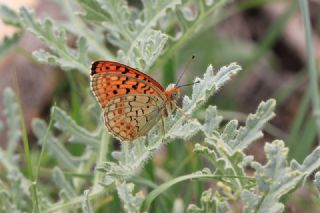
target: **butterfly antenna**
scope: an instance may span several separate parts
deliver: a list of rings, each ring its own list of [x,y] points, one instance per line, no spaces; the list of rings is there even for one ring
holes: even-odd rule
[[[194,85],[195,84],[200,83],[200,80],[197,81],[192,83],[190,83],[186,84],[177,86],[178,88],[186,86]]]
[[[176,85],[178,85],[180,81],[182,78],[182,77],[186,71],[189,66],[191,62],[195,57],[194,54],[191,59],[189,59],[185,67],[184,68],[184,69],[180,75],[176,83]]]

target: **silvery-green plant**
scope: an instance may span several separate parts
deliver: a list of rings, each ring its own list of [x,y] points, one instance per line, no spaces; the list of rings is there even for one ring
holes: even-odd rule
[[[6,121],[8,128],[8,139],[6,149],[0,149],[0,161],[6,172],[0,184],[0,208],[14,212],[76,212],[78,208],[85,212],[95,212],[92,201],[103,200],[110,194],[117,195],[121,201],[123,210],[127,212],[144,212],[150,210],[153,201],[168,189],[183,181],[208,181],[216,186],[205,190],[199,196],[199,204],[179,203],[189,212],[231,212],[233,201],[242,200],[242,212],[283,212],[284,208],[281,198],[300,186],[320,165],[320,147],[318,147],[300,164],[293,160],[287,163],[287,149],[282,141],[276,140],[265,145],[265,151],[268,161],[265,165],[255,162],[253,157],[245,154],[244,150],[263,136],[262,128],[274,115],[275,101],[271,99],[261,103],[255,113],[249,115],[244,125],[240,126],[238,120],[231,120],[222,125],[223,118],[215,106],[205,106],[208,99],[212,96],[233,76],[242,69],[234,62],[215,71],[210,64],[204,72],[203,77],[194,79],[200,83],[194,85],[191,96],[182,97],[182,108],[185,113],[193,115],[198,111],[205,111],[207,118],[203,121],[196,119],[189,120],[177,112],[165,119],[165,136],[161,131],[159,126],[154,127],[147,136],[138,139],[132,143],[123,143],[118,151],[110,150],[111,139],[103,127],[101,120],[96,120],[96,129],[92,130],[80,125],[64,110],[58,106],[53,106],[51,110],[51,119],[48,125],[43,119],[33,119],[32,129],[43,151],[47,151],[49,159],[55,159],[55,166],[51,173],[59,199],[55,202],[42,183],[33,183],[25,177],[18,165],[17,143],[21,137],[18,112],[18,104],[11,89],[6,89],[3,94]],[[191,38],[198,32],[207,27],[205,23],[216,14],[227,1],[223,0],[197,0],[191,1],[173,0],[142,0],[143,9],[128,6],[126,0],[90,0],[64,1],[57,2],[63,9],[67,19],[63,22],[47,18],[42,21],[36,18],[30,10],[24,7],[17,13],[4,5],[0,6],[0,16],[6,23],[31,32],[48,46],[49,50],[36,50],[32,55],[40,62],[60,66],[64,71],[77,70],[86,77],[89,73],[90,61],[97,59],[116,60],[147,72],[160,67]],[[206,167],[168,180],[159,185],[149,182],[153,189],[145,194],[143,183],[139,185],[140,175],[148,161],[166,144],[175,142],[179,139],[183,141],[196,140],[193,152],[207,160]],[[0,46],[0,55],[11,49],[20,38],[19,33],[11,38],[6,38]],[[84,145],[85,149],[80,155],[75,155],[67,149],[65,142]],[[76,49],[67,46],[66,39],[69,35],[76,35],[77,41]],[[83,106],[99,114],[93,98],[89,97],[90,106]],[[247,175],[245,168],[250,167],[255,171],[253,175]],[[116,51],[105,48],[104,42],[115,47]],[[36,186],[36,197],[30,193],[30,188]],[[315,180],[315,184],[319,189],[319,174]]]

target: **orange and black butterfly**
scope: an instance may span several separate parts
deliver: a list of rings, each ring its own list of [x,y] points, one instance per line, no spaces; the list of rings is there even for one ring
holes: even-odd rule
[[[164,128],[163,118],[171,113],[175,107],[179,109],[175,103],[180,96],[180,86],[175,85],[171,88],[167,90],[151,77],[146,74],[126,65],[111,61],[96,61],[92,64],[91,71],[91,88],[101,107],[103,109],[105,126],[112,135],[121,141],[132,141],[141,136],[145,136],[153,126],[161,120]],[[177,83],[182,78],[180,77]]]

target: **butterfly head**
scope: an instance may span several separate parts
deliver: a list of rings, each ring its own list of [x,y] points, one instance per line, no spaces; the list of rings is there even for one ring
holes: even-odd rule
[[[165,93],[168,99],[170,100],[177,101],[180,97],[180,88],[175,85],[171,88],[166,90]]]

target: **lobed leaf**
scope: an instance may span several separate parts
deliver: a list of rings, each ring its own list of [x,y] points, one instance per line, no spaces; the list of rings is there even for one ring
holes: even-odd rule
[[[72,156],[69,152],[59,141],[59,140],[50,133],[46,134],[47,126],[43,120],[39,119],[33,119],[32,124],[32,128],[33,132],[37,138],[40,145],[45,145],[46,146],[48,151],[57,161],[60,166],[71,171],[75,171],[83,160],[85,160],[85,157],[78,157]]]
[[[191,114],[197,109],[204,104],[206,100],[219,90],[227,81],[231,79],[231,77],[240,71],[241,67],[235,63],[232,63],[227,66],[223,66],[215,75],[212,68],[211,64],[207,69],[202,79],[196,78],[194,82],[200,82],[193,85],[193,90],[191,98],[184,96],[183,101],[183,105],[182,109],[187,113]]]
[[[0,57],[2,57],[6,54],[16,46],[20,40],[21,36],[21,33],[16,33],[14,34],[10,37],[5,36],[3,39],[3,40],[0,45]]]
[[[59,26],[59,29],[56,29],[51,19],[46,19],[41,22],[35,19],[34,14],[23,6],[20,10],[20,21],[22,25],[34,34],[41,40],[46,43],[53,53],[49,53],[42,50],[37,51],[33,54],[39,61],[55,65],[59,65],[65,70],[76,69],[82,72],[83,74],[88,75],[89,60],[87,54],[85,50],[87,49],[86,39],[81,36],[78,40],[78,49],[76,50],[69,47],[66,43],[66,30]]]
[[[230,213],[231,211],[230,207],[228,205],[225,201],[220,201],[216,195],[217,194],[213,192],[212,189],[209,189],[201,193],[202,194],[200,200],[200,207],[194,204],[190,204],[188,207],[187,212],[190,213],[205,213],[209,212],[222,213]]]
[[[276,104],[275,100],[271,99],[266,102],[261,102],[259,105],[257,110],[255,114],[250,114],[247,119],[246,121],[246,125],[238,130],[236,138],[233,140],[229,141],[228,145],[234,150],[243,150],[249,146],[252,142],[263,136],[263,134],[261,130],[264,125],[275,115],[273,111],[274,111],[275,105]]]
[[[142,37],[138,37],[136,42],[134,46],[131,47],[133,51],[129,52],[126,50],[119,50],[118,53],[118,58],[121,62],[129,65],[138,69],[147,71],[159,56],[161,54],[166,43],[168,38],[167,35],[162,33],[162,32],[154,30],[150,30]]]
[[[259,213],[283,212],[284,208],[283,204],[279,202],[280,198],[296,187],[303,180],[304,174],[299,170],[288,167],[286,157],[287,159],[288,149],[284,147],[284,142],[277,140],[269,144],[265,144],[265,152],[269,161],[263,166],[257,162],[252,162],[251,166],[255,169],[256,187],[256,193],[246,191],[242,192],[241,196],[245,207],[243,212],[251,212],[253,211]]]
[[[134,185],[135,184],[130,183],[128,184],[124,182],[117,186],[117,190],[119,197],[123,203],[123,206],[126,212],[129,213],[138,213],[140,212],[140,208],[142,204],[144,198],[142,194],[140,193],[135,194],[137,195],[133,195]]]
[[[53,107],[51,110],[53,118],[55,122],[54,126],[58,129],[65,133],[69,133],[70,135],[69,141],[73,143],[80,143],[91,147],[95,149],[97,149],[99,145],[99,141],[98,137],[100,136],[100,131],[97,131],[93,133],[90,132],[84,128],[80,126],[64,111],[61,108],[57,107]]]

